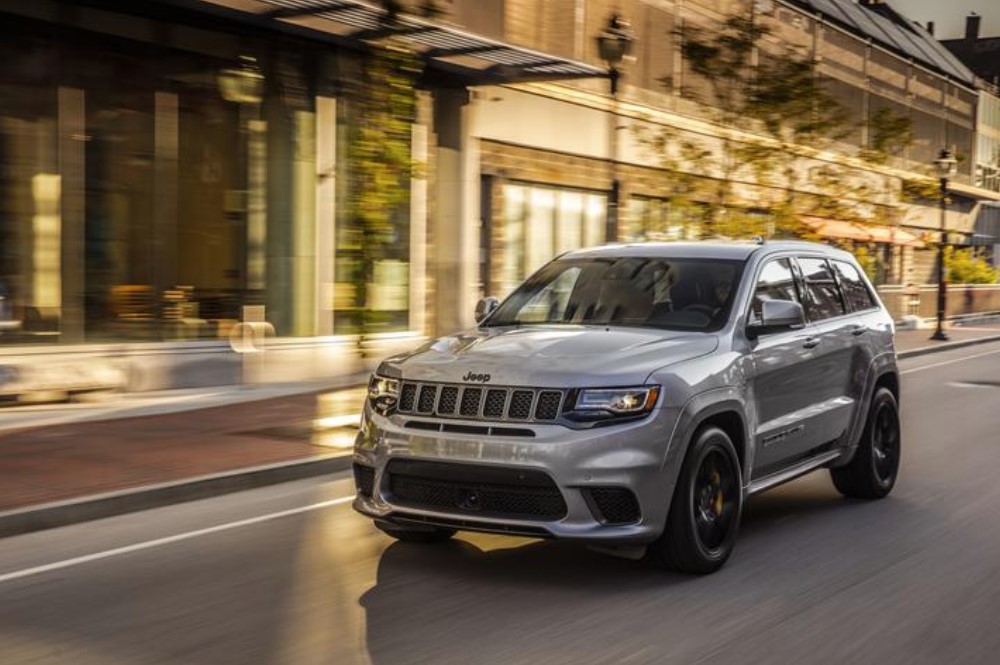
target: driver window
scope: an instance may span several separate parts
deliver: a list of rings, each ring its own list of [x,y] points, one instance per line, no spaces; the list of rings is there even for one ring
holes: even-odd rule
[[[764,301],[771,300],[784,300],[799,301],[796,290],[794,277],[789,259],[777,259],[766,264],[759,275],[755,288],[752,304],[752,322],[760,323],[761,319],[761,313]]]

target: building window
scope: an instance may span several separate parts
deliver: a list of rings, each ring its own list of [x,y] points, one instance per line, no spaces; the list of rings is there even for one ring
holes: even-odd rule
[[[503,217],[502,234],[496,241],[500,245],[494,248],[494,265],[499,265],[498,278],[499,295],[506,295],[519,285],[525,278],[557,255],[569,250],[603,243],[607,196],[586,191],[517,184],[505,184],[502,189],[503,201]]]
[[[637,196],[629,198],[624,230],[622,236],[626,242],[665,241],[694,240],[699,237],[701,227],[699,219],[703,211],[699,205],[687,211],[680,206],[671,206],[667,200]]]

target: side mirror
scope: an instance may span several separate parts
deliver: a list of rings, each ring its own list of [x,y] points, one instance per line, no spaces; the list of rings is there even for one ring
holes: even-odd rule
[[[762,334],[802,328],[805,324],[805,317],[802,305],[798,302],[787,300],[769,300],[762,303],[761,320],[749,323],[747,330],[749,335],[752,339]]]
[[[490,316],[499,306],[499,301],[497,298],[489,296],[481,299],[478,302],[475,309],[475,320],[477,324],[482,322]]]

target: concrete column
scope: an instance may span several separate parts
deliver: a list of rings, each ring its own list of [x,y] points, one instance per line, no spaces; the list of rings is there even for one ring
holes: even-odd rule
[[[178,204],[179,101],[176,93],[156,92],[154,98],[154,201],[152,238],[153,250],[153,281],[158,307],[162,307],[164,292],[177,286],[178,264],[177,224]]]
[[[60,342],[79,342],[83,340],[84,330],[85,248],[85,153],[86,119],[83,89],[61,87],[58,91],[58,167],[61,181],[60,194],[60,231],[58,244],[61,244],[61,292],[58,297],[61,303],[60,332]]]
[[[318,96],[316,100],[316,178],[315,215],[316,237],[316,276],[318,287],[316,291],[316,335],[325,336],[333,334],[335,238],[336,226],[336,165],[337,101],[334,97]]]
[[[417,101],[418,109],[417,121],[412,125],[411,154],[413,161],[418,165],[417,172],[410,182],[410,217],[409,236],[410,250],[409,301],[409,329],[422,334],[426,332],[427,242],[427,203],[428,185],[425,166],[428,160],[428,148],[429,140],[427,123],[429,114],[429,99],[425,93],[418,93]]]
[[[435,332],[443,334],[474,325],[473,315],[477,290],[479,189],[480,162],[479,155],[479,140],[475,135],[475,108],[469,92],[464,89],[442,89],[435,91],[433,121],[437,137],[435,203],[437,212],[434,227],[436,263]]]

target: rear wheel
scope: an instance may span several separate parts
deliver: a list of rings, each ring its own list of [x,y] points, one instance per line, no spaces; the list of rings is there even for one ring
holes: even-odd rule
[[[840,493],[849,498],[878,499],[887,496],[891,491],[897,479],[901,448],[900,426],[896,399],[888,388],[878,388],[873,398],[862,438],[851,462],[845,466],[830,470],[834,485]]]
[[[707,427],[699,432],[687,453],[674,493],[664,534],[649,547],[649,555],[656,564],[681,572],[693,574],[706,574],[718,570],[730,556],[736,540],[742,508],[742,488],[740,468],[734,446],[728,435],[718,427]]]
[[[384,533],[402,542],[415,543],[436,543],[446,541],[456,534],[456,530],[447,528],[427,526],[403,527],[390,522],[375,520],[375,526]]]

